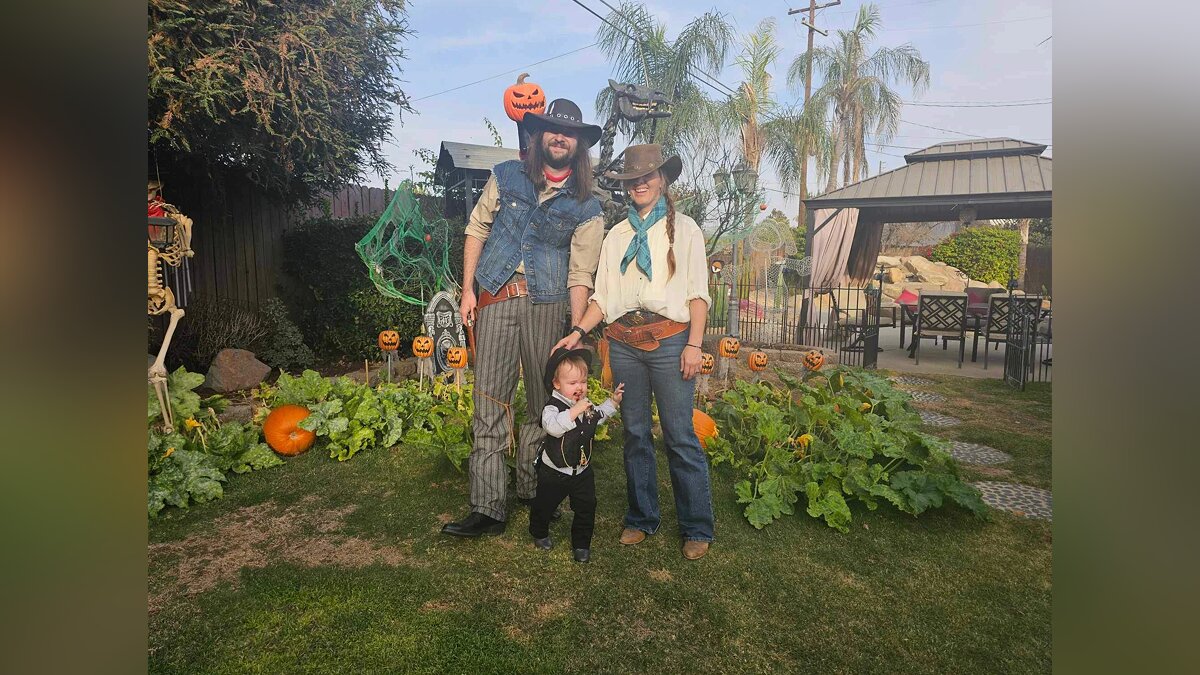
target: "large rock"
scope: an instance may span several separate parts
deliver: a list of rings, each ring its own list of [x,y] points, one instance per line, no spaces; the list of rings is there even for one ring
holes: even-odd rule
[[[989,287],[987,283],[981,281],[975,280],[970,280],[966,283],[966,287],[971,288],[985,288]]]
[[[934,284],[940,286],[944,286],[949,280],[947,276],[939,274],[923,273],[919,273],[915,275],[915,280],[919,282]]]
[[[987,287],[991,288],[1004,289],[1005,286],[996,281],[992,281],[987,284]]]
[[[252,352],[240,349],[225,349],[220,351],[214,359],[206,375],[204,386],[219,393],[226,393],[253,388],[260,384],[271,371],[270,367],[257,359]]]
[[[967,286],[966,280],[955,275],[948,278],[946,282],[942,285],[942,290],[954,292],[964,292]]]
[[[897,284],[906,281],[908,276],[905,270],[901,267],[897,266],[893,266],[885,269],[884,276],[884,280],[886,283]]]
[[[899,257],[880,255],[877,260],[877,266],[881,265],[886,269],[890,268],[901,267],[901,260]]]

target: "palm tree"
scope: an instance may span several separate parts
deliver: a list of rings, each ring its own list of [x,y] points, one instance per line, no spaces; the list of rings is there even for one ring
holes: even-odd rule
[[[706,95],[701,72],[720,72],[733,39],[733,28],[721,13],[709,11],[686,25],[673,40],[667,38],[666,27],[640,4],[623,1],[616,11],[611,12],[597,30],[597,44],[612,64],[614,79],[621,82],[643,84],[667,93],[672,99],[672,116],[655,124],[645,120],[630,128],[619,128],[635,142],[663,144],[664,152],[704,157],[703,149],[713,143],[719,128],[719,111],[717,103]],[[605,115],[611,108],[611,90],[604,88],[594,102],[599,115]]]
[[[842,165],[843,185],[868,174],[865,133],[872,132],[880,144],[889,140],[896,134],[903,100],[891,87],[900,83],[909,83],[915,95],[921,93],[929,86],[929,65],[911,44],[893,48],[881,47],[869,53],[869,43],[875,36],[881,23],[878,6],[867,4],[860,7],[853,28],[838,31],[836,44],[831,47],[814,48],[812,56],[813,74],[821,74],[822,86],[812,94],[809,105],[816,110],[827,111],[832,107],[832,128],[833,150],[827,158],[827,192],[837,188],[838,162]],[[788,75],[790,84],[803,83],[808,66],[806,55],[801,53],[791,64]]]

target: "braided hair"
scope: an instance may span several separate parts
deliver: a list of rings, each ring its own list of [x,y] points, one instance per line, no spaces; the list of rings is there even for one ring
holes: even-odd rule
[[[666,183],[666,177],[660,172],[663,177],[664,187],[664,194],[667,206],[666,225],[666,230],[668,238],[669,246],[667,257],[668,269],[668,279],[672,278],[675,272],[676,266],[676,261],[673,248],[675,236],[675,206]]]

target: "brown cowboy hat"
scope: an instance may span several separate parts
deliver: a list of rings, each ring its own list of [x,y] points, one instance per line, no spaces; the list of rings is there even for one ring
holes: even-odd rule
[[[579,135],[580,139],[585,141],[588,147],[594,146],[600,139],[602,132],[601,127],[583,122],[580,108],[573,102],[568,99],[561,98],[551,101],[543,114],[531,112],[526,113],[522,122],[531,135],[547,127],[557,127],[575,130]]]
[[[682,162],[677,155],[664,160],[661,145],[657,144],[643,144],[630,146],[623,151],[623,172],[610,171],[606,172],[606,177],[617,180],[631,180],[645,175],[653,171],[661,169],[664,173],[668,183],[672,183],[680,176],[682,169]]]

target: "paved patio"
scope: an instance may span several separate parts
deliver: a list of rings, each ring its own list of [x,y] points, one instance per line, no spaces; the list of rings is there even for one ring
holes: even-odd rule
[[[881,327],[878,345],[884,350],[878,353],[878,368],[907,373],[930,373],[956,375],[965,377],[1002,379],[1003,375],[1005,345],[992,345],[987,370],[984,369],[984,343],[981,337],[977,362],[971,362],[971,335],[967,338],[965,355],[962,367],[958,367],[958,341],[951,341],[944,351],[940,339],[936,345],[932,340],[925,340],[921,346],[920,364],[909,358],[907,352],[911,339],[911,326],[906,329],[904,349],[899,346],[899,328]]]

